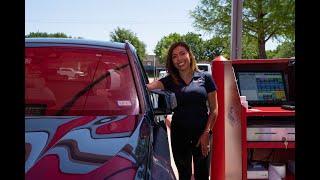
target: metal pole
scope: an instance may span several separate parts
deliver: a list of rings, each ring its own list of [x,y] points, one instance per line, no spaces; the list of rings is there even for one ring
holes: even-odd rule
[[[242,27],[242,8],[243,0],[232,0],[232,11],[231,30],[231,58],[229,59],[241,59],[242,52],[241,45]]]
[[[155,59],[155,55],[153,56],[154,66],[154,80],[156,80],[156,70]]]

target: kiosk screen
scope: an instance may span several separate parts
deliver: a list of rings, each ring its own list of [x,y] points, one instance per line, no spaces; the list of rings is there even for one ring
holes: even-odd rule
[[[287,102],[286,87],[283,72],[237,72],[238,84],[241,95],[246,97],[250,105],[280,105]]]

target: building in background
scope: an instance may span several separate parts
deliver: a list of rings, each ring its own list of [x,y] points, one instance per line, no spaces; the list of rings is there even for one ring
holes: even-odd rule
[[[165,70],[165,66],[164,64],[160,64],[159,59],[154,55],[148,55],[145,57],[147,58],[142,61],[144,68],[147,73],[149,77],[158,77],[159,73],[161,70]]]

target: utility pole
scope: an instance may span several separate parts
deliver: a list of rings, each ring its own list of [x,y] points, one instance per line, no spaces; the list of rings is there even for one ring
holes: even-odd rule
[[[155,55],[153,55],[154,69],[154,80],[156,80],[156,66],[155,59]]]
[[[236,59],[241,59],[242,55],[241,39],[242,33],[242,8],[243,0],[232,0],[232,10],[231,29],[231,60]]]

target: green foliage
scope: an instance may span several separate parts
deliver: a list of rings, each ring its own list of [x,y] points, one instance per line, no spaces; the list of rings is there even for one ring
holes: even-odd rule
[[[254,38],[250,36],[243,36],[242,39],[242,59],[255,59],[259,58],[257,53],[258,51],[258,43],[257,39]]]
[[[204,54],[206,55],[205,60],[206,61],[211,61],[217,56],[221,55],[228,59],[229,58],[230,50],[230,37],[214,37],[210,39],[205,41],[204,44],[205,49]]]
[[[245,0],[243,3],[243,14],[242,18],[243,26],[243,42],[242,47],[245,52],[243,53],[244,57],[254,57],[265,58],[265,45],[268,40],[273,39],[280,41],[282,39],[294,41],[295,15],[295,0]],[[217,37],[226,37],[231,34],[231,0],[201,0],[199,5],[194,10],[190,12],[192,18],[194,18],[194,25],[197,29],[205,31]],[[253,50],[256,50],[255,55],[253,54]],[[251,46],[255,44],[255,49]]]
[[[46,38],[44,37],[59,38],[72,38],[71,36],[67,36],[66,34],[61,32],[55,33],[38,32],[31,32],[27,35],[24,36],[27,38],[36,38],[41,37]],[[77,37],[80,38],[82,37]]]
[[[195,57],[196,61],[201,62],[205,61],[209,62],[213,60],[215,56],[223,55],[224,57],[229,58],[230,37],[215,37],[211,39],[207,40],[202,39],[200,34],[193,33],[189,31],[186,35],[181,35],[177,33],[172,33],[167,36],[164,36],[157,44],[154,51],[161,64],[165,64],[166,60],[166,57],[171,44],[175,42],[182,41],[186,42],[190,47]]]
[[[277,51],[275,50],[267,50],[266,52],[268,60],[269,59],[277,58],[276,57]]]
[[[157,44],[154,51],[161,64],[165,64],[168,51],[170,47],[174,42],[183,41],[187,43],[190,47],[194,55],[196,60],[206,60],[204,41],[202,39],[200,34],[193,33],[191,32],[186,33],[188,34],[182,35],[181,35],[177,33],[172,33],[167,36],[164,36]]]
[[[183,41],[185,41],[190,47],[190,48],[194,55],[196,60],[199,61],[204,60],[206,59],[205,52],[204,54],[205,50],[204,41],[202,39],[200,34],[196,34],[191,32],[188,32],[188,33],[182,36]]]
[[[267,51],[268,58],[287,58],[294,57],[295,55],[295,46],[294,42],[289,41],[285,41],[287,42],[284,42],[276,48],[276,50],[271,51]]]
[[[168,50],[169,49],[171,44],[175,42],[182,41],[183,39],[183,38],[180,34],[176,33],[172,33],[167,36],[164,36],[156,45],[154,52],[156,56],[161,64],[165,64],[166,60],[166,58]]]
[[[292,42],[288,41],[283,43],[279,46],[278,46],[276,50],[277,50],[277,54],[274,56],[278,58],[293,57],[295,56],[295,44]]]
[[[141,60],[145,59],[146,55],[146,45],[141,41],[139,39],[136,34],[132,32],[133,31],[127,29],[121,28],[118,27],[115,31],[110,33],[111,41],[116,42],[120,42],[124,43],[127,39],[136,49],[137,53]]]
[[[194,25],[197,29],[206,31],[215,35],[221,35],[228,36],[229,33],[230,35],[231,29],[231,0],[201,0],[200,5],[196,6],[195,10],[191,11],[190,14],[193,19],[194,17]]]

